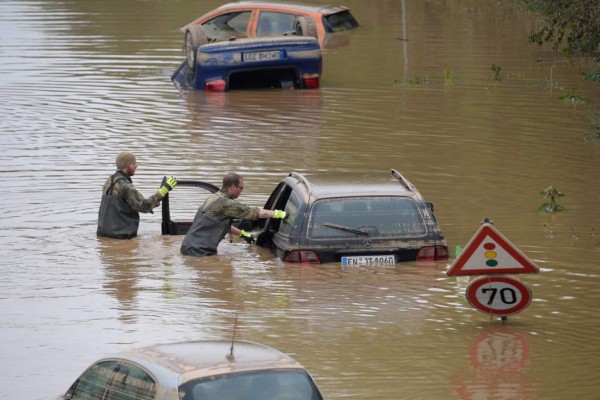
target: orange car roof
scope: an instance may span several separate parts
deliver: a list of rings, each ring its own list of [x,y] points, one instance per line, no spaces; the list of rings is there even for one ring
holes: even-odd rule
[[[328,15],[347,10],[350,8],[343,6],[321,5],[308,5],[289,2],[278,2],[256,1],[240,1],[225,4],[217,8],[218,9],[240,6],[244,7],[261,8],[272,8],[284,10],[295,10],[303,12],[319,13],[324,15]]]

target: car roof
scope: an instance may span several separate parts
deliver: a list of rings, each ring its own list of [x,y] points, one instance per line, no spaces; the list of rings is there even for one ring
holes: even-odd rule
[[[225,4],[217,8],[217,10],[232,7],[242,6],[256,8],[276,8],[280,10],[293,10],[311,13],[317,13],[325,15],[329,15],[348,10],[349,8],[344,6],[322,5],[314,5],[300,4],[292,2],[279,2],[257,1],[239,1]]]
[[[223,374],[259,370],[282,369],[305,369],[301,364],[289,356],[275,349],[256,343],[245,341],[235,341],[233,345],[233,357],[229,357],[232,345],[231,341],[217,340],[209,341],[195,341],[153,345],[119,353],[118,357],[138,363],[153,372],[159,371],[164,377],[166,370],[181,376],[179,384],[192,379]]]
[[[397,178],[391,175],[379,174],[331,173],[323,173],[302,175],[298,173],[293,172],[285,179],[289,182],[295,182],[295,186],[304,186],[307,194],[316,199],[335,197],[362,196],[400,196],[409,197],[415,199],[420,199],[421,195],[415,187],[404,178],[405,185]]]

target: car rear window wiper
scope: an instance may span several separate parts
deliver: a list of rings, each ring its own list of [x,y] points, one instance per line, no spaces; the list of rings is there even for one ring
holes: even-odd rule
[[[328,222],[326,222],[322,225],[329,227],[340,230],[360,235],[369,236],[370,234],[371,233],[367,232],[361,230],[355,229],[345,226],[332,223]]]

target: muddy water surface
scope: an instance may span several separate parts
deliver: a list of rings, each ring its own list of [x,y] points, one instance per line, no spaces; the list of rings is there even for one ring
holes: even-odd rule
[[[157,342],[230,337],[234,318],[239,315],[239,338],[268,344],[294,356],[311,370],[328,399],[595,399],[600,388],[598,381],[600,323],[598,319],[600,242],[599,184],[600,146],[582,139],[598,108],[598,87],[579,79],[586,65],[525,42],[533,20],[507,2],[470,0],[451,1],[340,1],[351,7],[362,28],[349,35],[337,37],[325,51],[322,88],[315,91],[262,91],[209,94],[179,90],[168,78],[182,60],[180,26],[220,4],[216,1],[7,1],[0,2],[0,126],[2,130],[0,218],[0,398],[34,399],[63,392],[91,361],[110,352]],[[103,180],[113,172],[114,158],[121,149],[136,152],[140,166],[133,181],[149,197],[165,175],[218,182],[227,171],[238,171],[246,177],[242,201],[261,206],[278,180],[290,171],[379,172],[384,178],[391,167],[402,171],[434,205],[451,250],[466,244],[486,217],[541,268],[541,273],[519,277],[534,292],[531,306],[503,323],[473,309],[464,297],[470,278],[446,277],[447,263],[424,265],[407,263],[391,268],[300,267],[279,262],[267,251],[238,241],[222,243],[219,257],[187,259],[178,254],[182,237],[160,236],[160,212],[142,217],[139,237],[126,241],[95,238],[96,221]],[[537,213],[542,191],[551,184],[567,195],[559,200],[568,210],[551,215]],[[181,195],[180,213],[193,215],[201,200]],[[563,101],[558,97],[575,93],[585,102]]]

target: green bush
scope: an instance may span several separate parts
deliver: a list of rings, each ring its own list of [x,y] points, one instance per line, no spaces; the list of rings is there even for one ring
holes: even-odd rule
[[[514,0],[529,10],[541,16],[542,22],[536,29],[532,30],[529,36],[530,42],[539,44],[550,43],[555,51],[562,50],[572,55],[592,57],[600,63],[600,1],[596,0]],[[585,74],[586,79],[600,82],[600,68]]]

